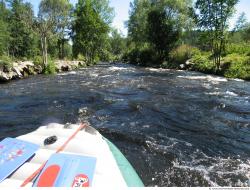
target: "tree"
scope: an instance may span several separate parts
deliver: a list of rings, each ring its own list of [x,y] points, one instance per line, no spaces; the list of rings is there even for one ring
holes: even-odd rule
[[[65,15],[64,14],[65,5],[68,6],[67,4],[68,0],[42,0],[39,6],[39,10],[38,17],[36,21],[35,26],[36,31],[40,34],[41,41],[41,45],[43,61],[43,62],[46,68],[48,64],[48,45],[47,41],[55,32],[58,28],[62,28],[60,27],[65,25],[61,23],[65,20],[61,18]]]
[[[213,55],[214,64],[215,64],[217,72],[220,68],[221,60],[221,56],[225,48],[227,40],[227,36],[228,22],[229,18],[233,15],[235,5],[238,3],[238,0],[197,0],[195,6],[198,12],[199,13],[195,16],[197,17],[197,22],[201,30],[207,31],[208,37],[208,43],[210,44]]]
[[[10,3],[11,8],[9,25],[10,37],[9,49],[10,53],[13,57],[28,57],[32,56],[32,50],[35,42],[34,39],[34,34],[30,28],[26,27],[25,20],[29,20],[32,24],[34,16],[31,4],[29,3],[25,3],[24,4],[22,0],[14,0],[10,1]]]
[[[243,38],[246,42],[250,42],[250,24],[248,24],[248,25],[244,31]]]
[[[72,4],[70,4],[69,0],[65,0],[60,3],[62,3],[61,6],[62,6],[61,10],[61,16],[59,17],[58,24],[56,31],[58,35],[58,46],[59,58],[64,60],[65,54],[64,50],[65,51],[64,47],[66,42],[68,42],[70,33],[72,16],[72,8],[73,8]]]
[[[160,61],[165,61],[163,60],[167,58],[168,54],[178,40],[180,35],[180,29],[178,28],[174,28],[174,21],[170,20],[167,20],[167,16],[165,12],[166,11],[156,9],[151,11],[150,12],[148,16],[148,38],[153,47],[156,51]]]
[[[6,6],[4,1],[1,1],[0,4],[0,55],[7,54],[8,54],[9,50],[9,45],[10,37],[8,21],[9,15],[10,14]]]
[[[144,46],[147,41],[147,20],[148,12],[150,11],[151,7],[151,1],[149,0],[134,0],[133,3],[131,1],[130,5],[129,16],[129,20],[127,24],[128,30],[128,36],[135,44],[136,48],[139,48]]]
[[[121,59],[121,57],[126,50],[126,39],[121,35],[123,34],[119,33],[117,29],[114,29],[111,34],[110,41],[110,50],[113,56],[115,56],[116,59],[119,60]]]
[[[113,14],[110,14],[109,8],[107,11],[104,9],[98,9],[100,4],[107,8],[108,6],[103,4],[108,3],[110,2],[105,0],[103,1],[85,0],[80,0],[76,6],[75,15],[75,20],[73,26],[73,31],[72,35],[73,43],[73,54],[75,58],[80,54],[84,55],[88,63],[93,63],[98,60],[104,49],[105,50],[108,38],[108,33],[110,29],[109,24],[111,18]]]
[[[161,62],[168,58],[169,53],[174,47],[180,38],[182,32],[184,27],[189,19],[188,14],[189,8],[191,5],[191,1],[181,1],[166,0],[162,1],[153,1],[151,10],[148,14],[148,39],[151,44],[156,51]]]

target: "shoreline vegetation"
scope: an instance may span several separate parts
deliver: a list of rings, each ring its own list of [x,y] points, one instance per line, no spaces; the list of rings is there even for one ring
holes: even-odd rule
[[[40,74],[53,74],[63,72],[71,71],[79,68],[86,67],[87,67],[87,64],[83,61],[77,61],[61,60],[58,60],[54,61],[50,61],[48,67],[44,69],[42,64],[39,63],[34,61],[23,61],[5,62],[4,64],[0,65],[0,83],[8,82],[9,81],[19,79],[27,78],[28,76]]]
[[[209,1],[203,0],[164,0],[160,1],[146,0],[133,0],[130,5],[129,19],[126,23],[128,35],[124,36],[121,32],[111,26],[115,14],[109,0],[79,0],[74,7],[69,0],[40,0],[38,15],[35,15],[31,4],[23,0],[0,0],[0,81],[22,78],[35,74],[48,74],[75,69],[84,66],[93,65],[99,62],[122,62],[147,67],[188,70],[223,76],[229,78],[237,78],[250,81],[250,24],[247,20],[245,13],[241,13],[233,29],[229,28],[229,21],[235,13],[235,8],[239,0],[213,0]]]

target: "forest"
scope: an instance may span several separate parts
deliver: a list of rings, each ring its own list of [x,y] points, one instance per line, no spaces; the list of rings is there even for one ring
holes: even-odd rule
[[[239,0],[164,0],[160,1],[154,0],[135,0],[130,3],[129,20],[125,23],[129,33],[125,37],[121,32],[111,26],[115,13],[108,0],[79,0],[76,5],[72,5],[69,0],[41,0],[38,13],[35,15],[32,5],[22,0],[0,0],[0,66],[11,68],[13,62],[17,60],[32,60],[34,64],[41,65],[45,73],[55,73],[55,60],[82,60],[88,65],[92,65],[101,61],[108,62],[122,62],[151,67],[158,67],[172,69],[183,69],[221,75],[230,78],[238,78],[250,80],[250,25],[244,12],[239,16],[234,27],[229,28],[229,22],[235,13],[235,8]]]

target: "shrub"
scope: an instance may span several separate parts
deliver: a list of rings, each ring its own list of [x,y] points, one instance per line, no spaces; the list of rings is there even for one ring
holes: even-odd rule
[[[82,54],[78,54],[77,59],[77,61],[86,61],[85,55],[84,57]]]
[[[178,47],[170,52],[169,56],[170,60],[174,64],[178,65],[177,67],[181,64],[185,64],[185,63],[188,59],[192,58],[192,56],[196,55],[200,55],[201,53],[199,49],[188,45],[182,45]]]
[[[234,44],[236,43],[230,43],[232,44],[228,44],[226,47],[226,52],[225,50],[226,55],[231,54],[235,54],[233,53],[237,54],[244,55],[249,55],[250,53],[250,44],[248,43],[240,43]]]
[[[33,62],[36,66],[37,65],[43,66],[43,60],[41,56],[35,56],[33,60]]]
[[[45,69],[45,74],[55,74],[56,73],[56,69],[55,62],[53,60],[49,59],[48,62],[48,64],[46,68]]]
[[[225,70],[224,75],[225,76],[229,78],[233,78],[250,79],[250,57],[234,53],[234,54],[227,55],[227,56],[223,58],[223,64],[227,64],[230,66]]]
[[[202,72],[212,74],[210,73],[214,73],[215,69],[215,65],[214,65],[212,60],[209,58],[211,57],[210,53],[206,52],[201,52],[199,53],[194,55],[191,59],[192,60],[190,60],[193,64],[191,68],[192,70],[196,70]]]
[[[13,61],[10,57],[6,56],[0,56],[0,67],[3,69],[1,70],[8,71],[13,67],[12,61],[13,63]]]
[[[160,65],[161,63],[160,59],[158,57],[154,51],[154,50],[150,48],[145,46],[146,47],[140,48],[134,48],[128,52],[123,55],[122,60],[126,62],[128,62],[132,64],[137,64],[143,66],[151,66]]]

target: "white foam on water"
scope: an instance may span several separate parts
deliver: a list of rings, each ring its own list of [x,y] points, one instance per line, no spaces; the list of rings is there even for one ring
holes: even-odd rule
[[[119,67],[114,66],[107,68],[112,71],[119,71],[124,70],[128,70],[128,68],[123,67]]]
[[[238,82],[244,82],[244,80],[236,78],[237,79],[230,79]]]
[[[204,93],[208,95],[219,96],[229,97],[230,96],[236,97],[239,95],[235,93],[227,90],[226,92],[217,92],[219,91],[214,92]]]
[[[221,82],[227,82],[228,80],[226,78],[213,76],[209,75],[205,76],[177,76],[177,78],[189,79],[192,80],[205,80],[214,84],[219,84]]]
[[[231,96],[237,96],[239,95],[235,93],[230,91],[226,91],[226,95],[227,94]]]
[[[89,75],[92,77],[97,78],[99,75],[95,73],[90,73]]]
[[[145,69],[153,72],[159,72],[170,71],[170,69],[156,68],[147,68]]]
[[[72,72],[60,73],[56,75],[61,76],[74,75],[78,73],[75,71],[70,71]]]
[[[232,180],[232,176],[245,176],[245,178],[250,179],[250,159],[246,160],[237,159],[228,157],[229,158],[223,158],[215,156],[209,156],[200,150],[196,149],[188,155],[183,155],[181,152],[175,151],[181,161],[176,160],[172,161],[173,168],[176,168],[187,171],[192,171],[197,172],[207,181],[210,186],[217,187],[221,185],[217,182],[217,178],[221,179],[230,186],[235,186],[235,185],[243,187],[247,187],[249,182],[250,181],[243,181],[239,179],[236,183]],[[169,138],[169,142],[165,145],[159,144],[154,140],[146,141],[147,146],[156,150],[159,150],[165,153],[169,151],[175,150],[180,143],[183,145],[187,146],[187,148],[191,148],[193,146],[190,143],[173,138]],[[162,175],[169,175],[169,171],[166,170]],[[214,180],[214,176],[217,176]]]
[[[194,171],[198,171],[198,172],[203,174],[203,178],[211,185],[209,186],[218,187],[220,186],[215,182],[211,180],[209,176],[209,172],[205,166],[201,165],[195,167],[182,165],[175,161],[171,162],[173,163],[173,167],[176,168],[187,170]]]

